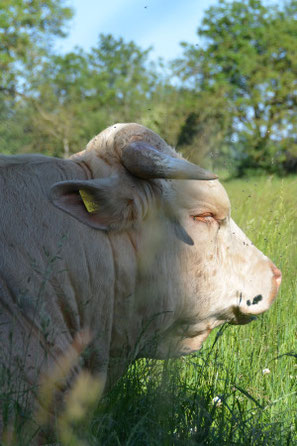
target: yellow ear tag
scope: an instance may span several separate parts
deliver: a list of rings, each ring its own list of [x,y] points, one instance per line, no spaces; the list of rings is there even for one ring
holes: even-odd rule
[[[84,190],[79,190],[79,193],[81,197],[86,209],[89,213],[93,213],[97,211],[99,208],[99,207],[94,201],[92,195],[87,192]]]

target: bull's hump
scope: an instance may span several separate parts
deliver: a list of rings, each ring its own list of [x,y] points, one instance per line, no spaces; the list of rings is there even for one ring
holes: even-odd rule
[[[87,174],[82,166],[78,163],[72,160],[67,160],[41,155],[22,155],[18,156],[1,156],[0,161],[1,177],[4,178],[6,183],[11,185],[16,184],[16,178],[21,179],[22,177],[28,188],[30,184],[29,180],[35,178],[40,178],[40,182],[44,184],[48,182],[51,184],[57,181],[72,179],[87,179]]]

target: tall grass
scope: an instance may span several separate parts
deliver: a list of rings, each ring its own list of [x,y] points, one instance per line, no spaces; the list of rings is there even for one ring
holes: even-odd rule
[[[228,445],[297,445],[297,227],[297,179],[254,178],[246,180],[233,180],[225,183],[232,205],[233,218],[260,250],[270,257],[283,272],[283,281],[278,298],[269,311],[250,324],[240,327],[225,325],[211,334],[200,351],[196,354],[176,360],[161,361],[143,360],[136,361],[108,395],[103,398],[91,418],[87,411],[81,411],[81,416],[74,419],[63,415],[64,428],[69,435],[58,434],[61,444],[77,446],[90,445]]]

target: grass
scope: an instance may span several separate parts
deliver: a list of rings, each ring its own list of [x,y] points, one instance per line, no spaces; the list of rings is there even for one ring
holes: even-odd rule
[[[269,311],[250,324],[239,327],[225,325],[211,334],[200,352],[190,356],[168,361],[139,360],[130,366],[129,370],[108,395],[103,398],[91,416],[86,410],[78,411],[79,415],[74,421],[64,415],[62,424],[69,435],[60,435],[61,444],[74,446],[97,445],[217,445],[270,445],[297,445],[297,273],[297,222],[297,177],[284,179],[259,177],[246,180],[232,180],[225,183],[232,205],[233,218],[246,233],[258,248],[268,255],[283,272],[283,281],[278,298]],[[263,369],[269,369],[269,373],[264,374]]]

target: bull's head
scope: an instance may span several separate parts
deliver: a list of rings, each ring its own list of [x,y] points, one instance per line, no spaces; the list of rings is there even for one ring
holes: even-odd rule
[[[184,354],[197,350],[213,328],[224,322],[239,324],[247,323],[256,315],[262,313],[268,309],[276,296],[281,280],[281,273],[269,259],[257,249],[231,219],[230,204],[226,191],[214,175],[183,159],[155,133],[138,124],[118,124],[101,133],[90,142],[85,150],[72,159],[88,168],[90,179],[83,181],[67,181],[55,184],[51,191],[51,200],[58,207],[92,228],[105,231],[114,244],[115,257],[121,281],[121,269],[127,269],[124,262],[132,262],[136,265],[131,282],[117,299],[121,315],[115,333],[121,334],[113,344],[120,344],[120,338],[125,331],[125,324],[129,323],[129,333],[126,338],[137,338],[145,325],[151,340],[154,333],[159,333],[156,351],[152,351],[145,343],[139,348],[141,354],[162,357],[172,354]],[[116,249],[127,249],[129,243],[133,248],[133,260],[127,255],[126,260],[121,253],[118,260]],[[130,295],[127,307],[123,302],[126,293]],[[118,242],[121,233],[121,246]]]

